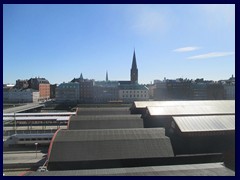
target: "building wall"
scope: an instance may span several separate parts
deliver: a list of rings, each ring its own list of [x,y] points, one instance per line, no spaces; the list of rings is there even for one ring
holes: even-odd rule
[[[225,99],[230,100],[234,100],[235,98],[235,84],[224,84],[223,87],[224,87]]]
[[[154,88],[153,91],[153,99],[156,100],[167,100],[169,99],[169,95],[168,94],[166,82],[159,82],[155,84],[156,86],[155,90]]]
[[[55,84],[51,84],[50,87],[50,98],[52,99],[56,97],[56,89],[57,85]]]
[[[7,102],[24,103],[38,102],[39,98],[39,93],[38,91],[34,91],[30,89],[24,90],[16,90],[16,89],[5,93],[8,98]]]
[[[84,103],[89,103],[93,102],[93,80],[85,80],[80,82],[79,83],[79,102]]]
[[[125,102],[142,101],[148,101],[149,99],[149,91],[146,87],[146,89],[138,89],[140,90],[136,89],[137,90],[131,89],[120,89],[119,92],[119,98],[121,101],[122,99],[124,103]]]
[[[43,99],[49,99],[50,97],[50,84],[39,84],[39,88],[40,98]]]
[[[59,85],[56,89],[56,101],[59,102],[64,103],[62,102],[67,102],[72,103],[70,102],[77,103],[79,99],[79,83],[63,83]]]
[[[94,86],[93,89],[93,95],[94,99],[93,99],[95,103],[106,103],[112,101],[117,101],[118,99],[118,88],[116,87],[106,87],[98,86]]]

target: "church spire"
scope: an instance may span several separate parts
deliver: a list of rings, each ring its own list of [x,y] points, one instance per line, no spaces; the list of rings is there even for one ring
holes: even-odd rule
[[[79,81],[83,81],[83,77],[82,72],[79,79]]]
[[[132,60],[131,75],[131,82],[134,83],[138,83],[138,72],[136,60],[135,50],[134,48],[133,60]]]
[[[137,69],[136,57],[135,52],[135,48],[134,51],[132,63],[132,69]]]
[[[106,82],[108,82],[108,71],[106,71]]]

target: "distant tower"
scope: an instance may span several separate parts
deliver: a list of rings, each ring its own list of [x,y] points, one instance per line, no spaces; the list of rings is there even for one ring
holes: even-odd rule
[[[106,71],[106,82],[108,82],[108,71]]]
[[[83,77],[82,72],[79,79],[80,83],[81,82],[83,81]]]
[[[134,83],[138,83],[138,72],[137,65],[136,61],[135,50],[134,51],[133,58],[131,70],[131,82]]]

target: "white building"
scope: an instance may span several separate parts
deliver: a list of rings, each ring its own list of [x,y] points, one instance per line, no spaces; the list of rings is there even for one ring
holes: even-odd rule
[[[148,101],[149,99],[149,90],[146,86],[142,85],[139,85],[133,84],[131,85],[120,85],[119,88],[119,100],[121,100],[124,102],[143,101]]]
[[[31,89],[22,90],[16,89],[12,89],[7,92],[4,92],[4,98],[5,102],[18,103],[25,103],[38,102],[39,98],[39,91]]]

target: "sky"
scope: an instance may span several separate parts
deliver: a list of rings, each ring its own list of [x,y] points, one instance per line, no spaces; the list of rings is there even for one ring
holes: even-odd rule
[[[51,5],[3,4],[3,83],[15,84],[17,79],[29,79],[35,77],[44,77],[52,84],[66,82],[79,77],[82,72],[84,78],[99,80],[105,80],[107,70],[109,80],[130,80],[130,71],[133,55],[135,49],[138,71],[138,83],[145,84],[152,82],[156,79],[162,80],[165,78],[169,79],[184,78],[190,79],[203,78],[207,80],[216,80],[228,79],[235,74],[235,5],[231,4],[191,4],[180,4],[176,5],[168,4],[144,4],[140,5],[136,4],[120,5],[115,4],[97,5],[80,4],[76,5]]]

